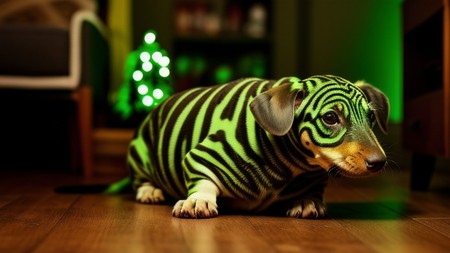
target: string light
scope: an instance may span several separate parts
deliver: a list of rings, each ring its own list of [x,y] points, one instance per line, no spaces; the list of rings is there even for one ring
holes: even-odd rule
[[[154,95],[152,96],[156,99],[161,99],[164,95],[163,91],[160,89],[158,88],[154,90],[152,95]]]
[[[149,62],[144,62],[142,65],[142,69],[147,72],[151,71],[153,67],[153,65]]]
[[[160,76],[163,77],[168,77],[170,74],[170,70],[166,67],[162,67],[159,71]]]
[[[147,95],[148,96],[144,96],[142,102],[144,105],[150,107],[153,103],[153,98],[151,96]]]
[[[148,32],[145,36],[144,39],[147,44],[153,44],[155,42],[156,38],[156,34],[152,32]]]
[[[155,62],[160,63],[160,62],[162,58],[162,53],[158,51],[156,53],[155,51],[152,55],[152,59],[153,58]]]
[[[136,81],[141,81],[143,77],[143,73],[141,71],[137,70],[133,72],[133,79]]]
[[[120,114],[123,120],[129,119],[134,114],[145,114],[159,104],[173,93],[173,88],[170,76],[170,59],[167,55],[167,52],[160,47],[159,43],[156,42],[157,37],[155,32],[149,31],[144,36],[142,45],[134,52],[130,53],[127,59],[125,69],[127,74],[124,84],[120,87],[118,101],[115,105],[114,109]]]
[[[140,58],[142,62],[148,62],[150,59],[150,54],[147,52],[143,52],[140,54]]]
[[[170,61],[169,57],[165,56],[164,56],[159,60],[159,64],[163,67],[167,67],[169,65]]]
[[[138,89],[138,93],[142,95],[146,95],[147,94],[149,90],[147,86],[148,85],[142,84],[140,85],[139,85]]]

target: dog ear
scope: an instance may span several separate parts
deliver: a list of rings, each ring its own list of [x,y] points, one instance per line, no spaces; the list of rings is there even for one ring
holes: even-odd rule
[[[389,118],[390,106],[388,98],[378,89],[374,87],[369,84],[362,81],[359,81],[355,83],[365,94],[369,101],[373,106],[377,122],[380,128],[385,135],[388,131],[388,122]]]
[[[304,91],[297,89],[293,89],[290,82],[281,85],[275,88],[272,88],[267,91],[260,94],[255,97],[250,104],[250,108],[258,124],[265,130],[274,135],[279,136],[285,135],[290,129],[294,121],[294,115],[296,108],[298,108],[304,97]]]

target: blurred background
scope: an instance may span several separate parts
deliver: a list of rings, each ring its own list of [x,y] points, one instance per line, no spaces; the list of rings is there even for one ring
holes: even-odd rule
[[[172,93],[193,87],[218,84],[249,76],[274,79],[286,76],[306,77],[317,74],[336,74],[351,81],[364,80],[379,88],[389,97],[391,105],[391,133],[381,139],[396,168],[409,166],[411,154],[402,147],[403,99],[403,0],[151,0],[1,0],[0,5],[0,48],[1,140],[3,164],[0,169],[29,168],[46,168],[65,169],[83,166],[83,162],[76,161],[86,149],[93,155],[84,159],[94,161],[90,173],[113,173],[113,165],[123,172],[123,158],[127,144],[139,122],[150,109]],[[78,87],[88,87],[93,110],[84,114],[93,119],[87,123],[91,147],[85,148],[79,130],[82,118],[77,98],[83,96]],[[39,26],[65,32],[61,37],[59,46],[51,44],[58,40],[55,34],[29,37],[31,29]],[[76,30],[74,18],[79,11],[91,12],[96,18],[88,29],[82,20],[81,31]],[[78,71],[81,76],[76,84],[60,84],[39,86],[50,77],[51,81],[65,75],[71,78]],[[17,34],[25,28],[26,39]],[[80,49],[74,50],[74,43],[78,40]],[[77,53],[81,55],[80,61],[74,63]],[[412,0],[430,6],[429,2]],[[39,67],[48,69],[35,73]],[[94,20],[88,14],[87,23]],[[4,39],[14,37],[11,43]],[[34,84],[32,78],[41,80]],[[52,68],[66,66],[61,70]],[[61,95],[61,90],[69,94]]]

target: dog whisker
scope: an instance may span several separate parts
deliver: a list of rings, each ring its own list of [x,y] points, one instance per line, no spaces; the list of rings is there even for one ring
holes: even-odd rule
[[[336,165],[331,166],[329,170],[328,171],[328,175],[331,177],[337,178],[341,176],[341,169],[339,165],[335,164]]]

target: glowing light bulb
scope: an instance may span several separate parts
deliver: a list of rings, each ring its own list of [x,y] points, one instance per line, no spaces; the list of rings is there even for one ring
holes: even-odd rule
[[[144,96],[142,100],[142,103],[146,106],[151,106],[153,103],[153,98],[151,96],[147,95],[148,96]]]
[[[152,94],[153,94],[153,97],[157,99],[161,99],[162,98],[164,94],[162,90],[158,88],[154,90]]]
[[[143,73],[141,71],[137,70],[133,72],[133,79],[136,81],[141,81],[143,77]]]
[[[159,63],[161,66],[166,67],[169,65],[170,61],[169,57],[165,56],[164,56],[160,59]]]
[[[152,63],[150,62],[144,62],[142,65],[142,69],[147,72],[151,71],[153,67]]]
[[[166,67],[162,67],[159,71],[160,76],[163,77],[168,77],[170,74],[170,70]]]
[[[151,44],[155,42],[156,39],[156,35],[154,33],[150,32],[145,35],[144,39],[147,44]]]
[[[148,89],[147,85],[143,84],[142,84],[138,86],[138,90],[139,94],[144,95],[146,95],[147,94],[149,89]]]
[[[152,54],[152,58],[153,58],[155,62],[160,63],[162,57],[162,53],[158,51],[157,51]]]
[[[150,54],[147,52],[143,52],[140,54],[140,58],[142,62],[148,62],[150,59]]]

